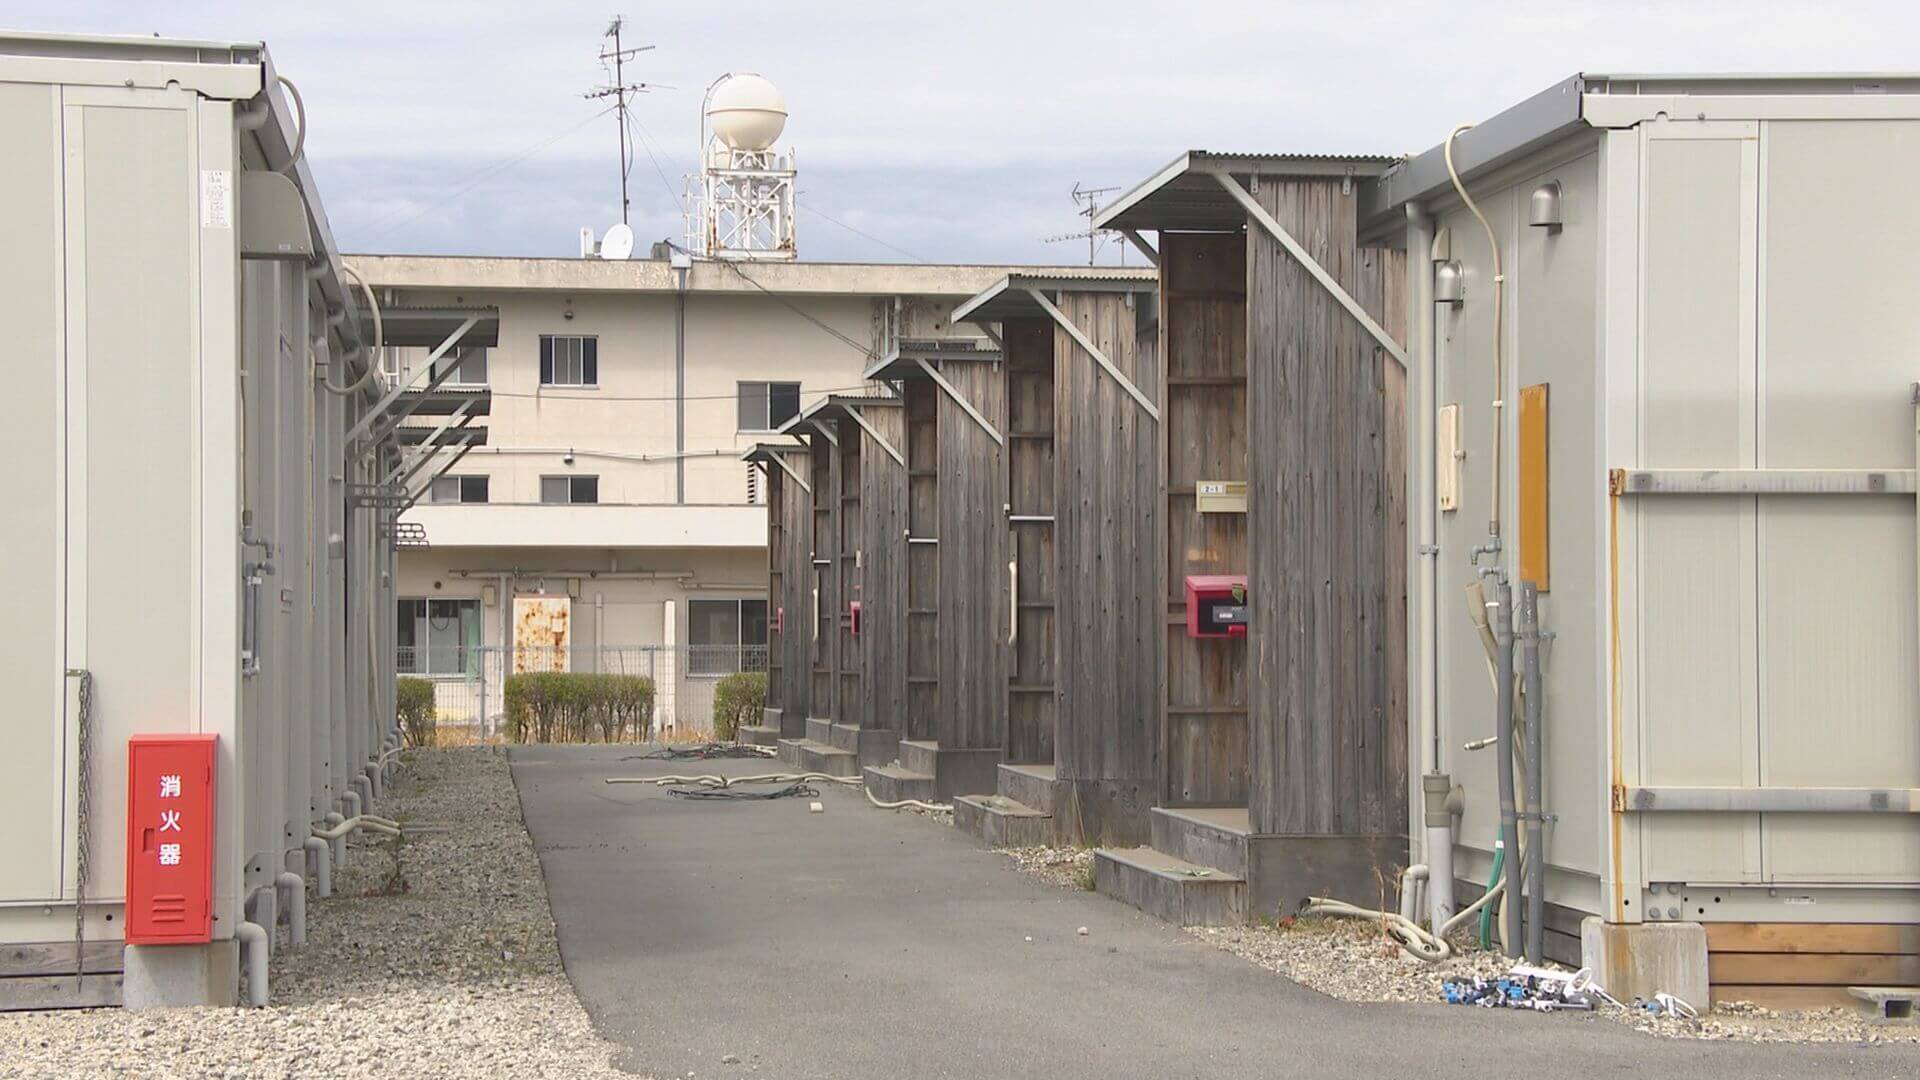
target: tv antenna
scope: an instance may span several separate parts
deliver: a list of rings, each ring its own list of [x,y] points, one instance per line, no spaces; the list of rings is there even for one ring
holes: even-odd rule
[[[1088,266],[1094,266],[1099,249],[1118,235],[1114,230],[1094,229],[1091,222],[1098,214],[1103,196],[1122,190],[1118,187],[1085,188],[1077,181],[1070,195],[1077,206],[1076,215],[1088,219],[1088,228],[1074,232],[1046,237],[1042,241],[1050,243],[1084,239],[1088,242]],[[1125,248],[1121,248],[1121,263],[1125,262]]]
[[[627,83],[624,77],[624,62],[640,53],[653,50],[655,46],[651,44],[628,48],[622,44],[623,16],[615,16],[602,37],[611,41],[611,48],[603,46],[598,56],[603,65],[612,62],[613,82],[597,86],[582,96],[589,100],[615,98],[614,108],[619,126],[621,201],[621,223],[628,223],[630,201],[628,191],[628,182],[633,163],[633,152],[628,135],[628,97],[653,89],[647,83]]]

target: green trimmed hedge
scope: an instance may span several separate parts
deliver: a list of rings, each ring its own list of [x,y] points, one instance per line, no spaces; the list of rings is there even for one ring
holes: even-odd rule
[[[504,686],[506,737],[513,742],[608,742],[643,740],[651,735],[656,691],[652,679],[643,676],[566,672],[535,672],[510,675]]]
[[[411,747],[429,746],[435,743],[437,722],[435,688],[430,679],[403,677],[396,680],[396,699],[399,724],[405,744]]]
[[[723,677],[715,686],[713,704],[713,722],[714,738],[719,741],[729,741],[735,738],[741,725],[757,722],[764,708],[767,692],[767,674],[763,672],[740,672]]]

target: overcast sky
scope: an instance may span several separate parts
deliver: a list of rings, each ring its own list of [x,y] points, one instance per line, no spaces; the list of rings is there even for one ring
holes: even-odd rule
[[[433,3],[103,2],[27,5],[0,11],[0,26],[264,41],[306,98],[313,126],[306,149],[339,241],[347,251],[572,256],[583,224],[600,231],[618,218],[617,128],[583,93],[607,79],[596,56],[610,16],[624,2],[631,44],[655,44],[629,71],[629,79],[663,86],[635,104],[645,147],[632,171],[633,225],[642,242],[685,233],[679,199],[695,153],[704,87],[726,70],[759,70],[783,90],[792,116],[782,141],[796,151],[800,174],[799,251],[808,260],[1084,263],[1086,243],[1044,241],[1079,228],[1071,188],[1133,185],[1185,149],[1400,153],[1434,146],[1455,123],[1481,119],[1576,71],[1855,71],[1915,68],[1920,4],[1891,2],[1420,2],[1303,3],[1154,0],[924,3],[919,0],[647,5],[620,0]]]

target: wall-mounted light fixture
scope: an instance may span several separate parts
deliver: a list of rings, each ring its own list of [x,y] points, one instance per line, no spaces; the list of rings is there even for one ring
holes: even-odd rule
[[[1464,268],[1458,260],[1448,260],[1434,265],[1433,297],[1436,304],[1458,305],[1464,301]]]
[[[1558,181],[1547,181],[1534,189],[1529,199],[1529,224],[1534,227],[1544,228],[1556,233],[1563,225],[1562,204],[1562,188]]]

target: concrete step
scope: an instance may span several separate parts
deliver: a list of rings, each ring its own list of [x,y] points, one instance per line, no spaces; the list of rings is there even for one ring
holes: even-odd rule
[[[897,731],[836,723],[831,726],[829,744],[838,749],[849,751],[856,754],[862,766],[887,764],[896,760],[899,735]]]
[[[833,723],[831,718],[810,717],[805,719],[804,732],[804,738],[817,742],[831,745]]]
[[[949,748],[932,741],[900,739],[897,745],[897,759],[909,771],[934,776],[936,784],[936,793],[943,802],[961,795],[992,793],[998,790],[996,769],[1004,754],[996,749]]]
[[[1053,764],[1032,764],[1018,765],[1001,763],[997,769],[997,790],[1000,795],[1050,815],[1056,812],[1056,770]]]
[[[1217,926],[1242,924],[1247,921],[1248,903],[1247,883],[1243,878],[1189,862],[1149,848],[1103,848],[1095,851],[1095,890],[1180,926]]]
[[[1150,811],[1151,844],[1154,849],[1178,859],[1244,879],[1248,877],[1250,825],[1248,811],[1245,807],[1217,808],[1178,808],[1156,807]]]
[[[757,746],[776,746],[783,736],[779,728],[756,725],[742,725],[736,732],[736,743]]]
[[[894,802],[910,799],[932,802],[936,801],[935,782],[931,775],[913,772],[899,765],[865,766],[863,773],[867,790],[877,799],[884,802]]]
[[[956,827],[979,838],[990,847],[1020,847],[1051,846],[1054,841],[1053,818],[1033,808],[998,795],[962,795],[953,800]]]
[[[859,775],[859,766],[855,754],[809,739],[781,739],[778,744],[780,760],[797,771],[822,773],[833,776],[852,777]]]

